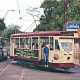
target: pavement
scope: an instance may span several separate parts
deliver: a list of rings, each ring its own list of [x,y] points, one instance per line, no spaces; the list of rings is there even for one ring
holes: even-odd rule
[[[12,64],[11,61],[6,61],[4,62],[0,62],[0,80],[80,80],[80,67],[76,67],[69,70],[71,71],[66,73],[65,72],[61,72],[57,70],[50,71],[46,70],[42,70],[38,69],[36,70],[35,68],[33,69],[34,68],[24,67]]]

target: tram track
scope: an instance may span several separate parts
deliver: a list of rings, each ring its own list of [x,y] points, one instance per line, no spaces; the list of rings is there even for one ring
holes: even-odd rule
[[[12,61],[8,61],[10,60],[4,62],[0,62],[0,76],[7,70],[10,65],[11,65]]]
[[[6,78],[9,80],[13,79],[14,80],[14,78],[17,80],[24,80],[24,77],[25,71],[23,67],[20,67],[13,64],[15,62],[13,61],[4,61],[6,62],[1,62],[0,69],[0,80],[6,80]]]

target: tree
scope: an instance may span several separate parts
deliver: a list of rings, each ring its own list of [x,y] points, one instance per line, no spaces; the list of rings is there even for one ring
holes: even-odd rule
[[[5,28],[6,30],[6,26],[3,19],[0,19],[0,31],[4,31]]]
[[[34,29],[34,31],[39,30],[45,30],[43,31],[52,30],[62,30],[63,28],[63,12],[64,10],[63,5],[63,1],[61,0],[62,1],[52,0],[45,0],[42,4],[41,6],[44,10],[44,14],[45,15],[41,16],[41,20],[39,25]]]
[[[67,19],[68,17],[68,21],[79,22],[80,20],[80,0],[71,0],[74,1],[70,4],[69,4],[68,8],[67,12],[68,10]]]
[[[6,38],[10,39],[10,36],[13,34],[17,33],[21,33],[20,28],[18,25],[9,25],[2,36]]]
[[[66,22],[70,21],[75,22],[79,22],[80,20],[80,0],[66,0],[66,10],[64,9],[65,5],[64,4],[64,0],[44,0],[44,1],[41,6],[42,7],[44,11],[44,15],[42,15],[40,19],[40,24],[33,30],[36,31],[38,30],[39,31],[54,30],[63,30],[65,26],[63,26],[67,24],[64,24],[64,12],[66,12]]]

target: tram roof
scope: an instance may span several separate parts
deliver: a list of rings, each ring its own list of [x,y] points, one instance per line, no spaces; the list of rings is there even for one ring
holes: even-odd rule
[[[11,37],[21,37],[34,36],[73,36],[73,33],[69,31],[43,31],[39,32],[28,32],[15,34],[12,34]]]

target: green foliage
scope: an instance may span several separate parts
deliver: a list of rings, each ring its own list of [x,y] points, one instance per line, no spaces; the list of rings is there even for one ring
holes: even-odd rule
[[[4,31],[6,28],[6,26],[3,19],[0,19],[0,31]]]
[[[29,50],[25,51],[24,49],[21,49],[19,52],[20,55],[24,57],[28,56],[32,57],[31,56],[35,57],[36,55],[37,54],[33,51],[27,51]]]
[[[39,31],[45,31],[49,30],[47,31],[51,30],[49,31],[54,30],[63,30],[65,28],[64,24],[65,26],[64,21],[64,0],[44,0],[44,1],[41,6],[42,7],[44,11],[44,15],[42,15],[40,19],[40,24],[33,30],[36,31],[38,30]],[[66,19],[68,23],[70,21],[75,22],[79,22],[80,20],[80,0],[66,0],[66,4],[65,7],[66,5],[66,10],[65,11],[67,12]]]
[[[68,21],[74,21],[75,22],[80,21],[80,0],[73,0],[72,5],[71,3],[68,7],[68,16],[67,14]]]
[[[20,28],[18,25],[11,25],[9,26],[8,26],[6,30],[5,30],[3,35],[1,35],[7,38],[10,39],[10,36],[13,34],[17,33],[21,33]]]
[[[42,3],[41,7],[44,8],[44,15],[41,16],[41,20],[39,25],[33,30],[36,31],[37,30],[42,31],[46,31],[49,30],[47,31],[51,30],[49,31],[54,30],[62,30],[63,28],[63,23],[62,25],[63,21],[62,19],[63,15],[63,2],[62,1],[52,0],[46,0]]]

